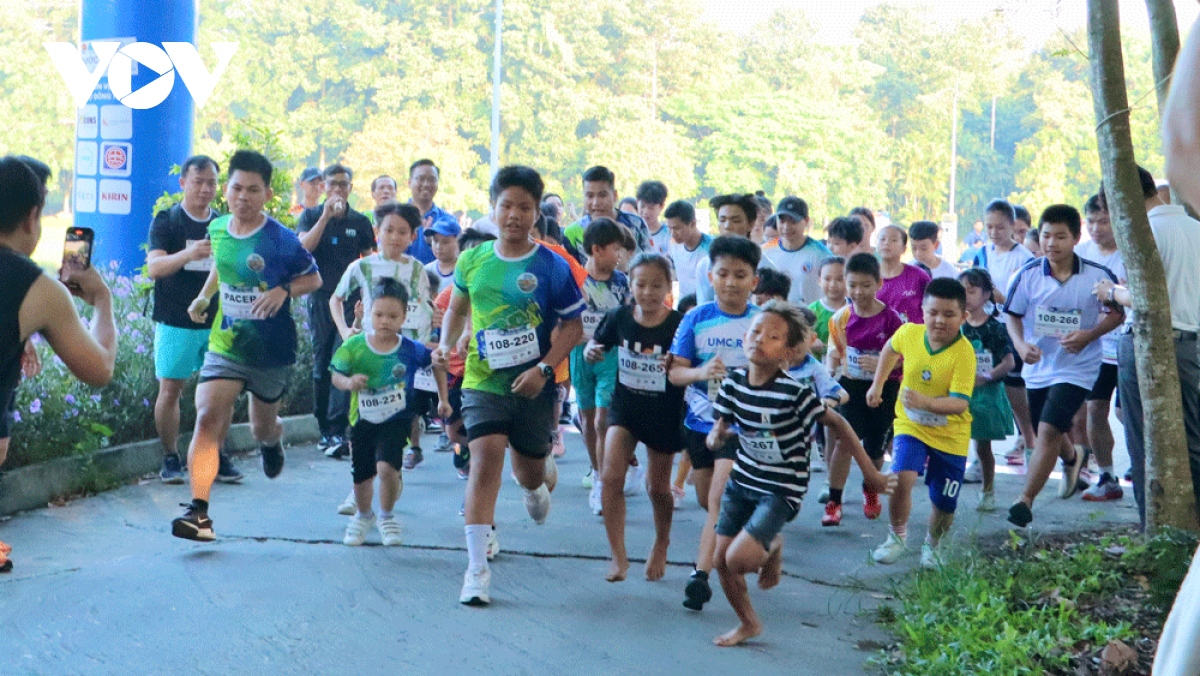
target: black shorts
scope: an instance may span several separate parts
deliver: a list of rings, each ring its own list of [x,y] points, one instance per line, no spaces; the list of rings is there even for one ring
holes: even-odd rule
[[[353,483],[357,484],[371,480],[377,474],[377,462],[386,462],[398,471],[401,470],[404,450],[408,442],[413,418],[406,415],[402,415],[380,424],[371,423],[360,419],[351,429],[350,436]]]
[[[1087,397],[1087,401],[1110,401],[1118,385],[1118,366],[1114,364],[1103,363],[1100,372],[1094,385]]]
[[[1050,424],[1065,434],[1070,432],[1074,416],[1085,402],[1090,392],[1086,389],[1072,384],[1060,383],[1045,388],[1027,389],[1031,418],[1036,427],[1040,422]]]
[[[684,441],[688,455],[694,469],[702,470],[714,468],[716,459],[732,460],[735,458],[739,443],[736,437],[731,437],[724,446],[716,451],[709,450],[706,443],[707,434],[687,428],[684,431]]]
[[[682,425],[676,424],[674,420],[666,421],[661,417],[622,411],[619,407],[611,407],[608,412],[607,421],[610,426],[619,426],[627,430],[639,442],[643,444],[650,450],[663,453],[676,453],[685,447],[684,439],[681,433]]]
[[[1025,387],[1025,382],[1021,374],[1023,366],[1023,361],[1019,354],[1014,350],[1012,353],[1015,361],[1015,367],[1004,377],[1004,382],[1005,386],[1022,388]]]
[[[861,441],[869,457],[874,461],[883,458],[887,442],[895,416],[895,408],[900,386],[899,382],[891,380],[885,381],[882,393],[882,403],[876,409],[866,405],[866,395],[871,385],[869,381],[843,378],[839,382],[849,395],[849,401],[838,409],[841,414],[849,423]]]

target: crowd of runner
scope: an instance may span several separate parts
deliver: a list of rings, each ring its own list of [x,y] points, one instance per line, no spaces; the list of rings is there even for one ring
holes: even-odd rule
[[[1018,434],[1001,461],[1024,469],[1025,488],[1007,511],[1007,521],[1023,529],[1057,465],[1061,470],[1057,496],[1103,502],[1123,498],[1108,419],[1115,391],[1131,455],[1133,493],[1144,521],[1145,463],[1126,274],[1112,231],[1103,187],[1079,209],[1063,204],[1044,207],[1035,223],[1029,211],[999,199],[988,204],[959,265],[943,258],[937,223],[880,224],[866,207],[827,222],[824,242],[811,237],[809,205],[801,198],[729,193],[709,199],[718,234],[701,231],[695,205],[668,199],[668,185],[646,180],[631,199],[619,200],[614,173],[600,165],[583,172],[584,215],[564,228],[564,203],[531,167],[505,166],[490,183],[490,214],[468,226],[435,204],[440,176],[435,162],[420,159],[408,168],[409,201],[397,202],[398,182],[388,175],[371,181],[372,214],[350,208],[353,171],[340,163],[301,174],[295,232],[265,213],[273,167],[260,153],[241,149],[224,168],[202,155],[181,164],[182,201],[155,216],[149,232],[147,270],[154,283],[154,361],[160,389],[154,413],[163,448],[162,482],[191,484],[192,500],[170,526],[176,538],[215,540],[209,501],[213,481],[238,482],[245,478],[221,450],[237,398],[248,390],[250,424],[267,478],[279,477],[286,461],[279,410],[298,345],[291,300],[306,297],[313,350],[314,411],[326,456],[351,460],[351,492],[337,509],[350,517],[342,541],[359,546],[376,530],[384,546],[401,545],[402,529],[393,512],[407,472],[425,461],[419,439],[436,429],[466,487],[463,506],[467,560],[460,602],[489,605],[492,560],[500,550],[494,515],[507,455],[531,519],[543,524],[550,513],[564,424],[577,425],[588,453],[589,508],[603,519],[611,551],[608,581],[625,580],[630,564],[625,545],[626,495],[645,487],[653,507],[655,538],[643,572],[650,581],[664,577],[672,518],[689,482],[706,517],[682,604],[698,612],[712,598],[712,570],[741,623],[714,642],[733,646],[763,631],[746,589],[750,572],[763,590],[780,583],[783,531],[801,510],[813,472],[822,472],[820,525],[841,525],[851,462],[860,467],[863,518],[878,519],[887,507],[888,528],[872,559],[890,565],[906,554],[913,488],[922,479],[933,508],[919,554],[921,566],[936,567],[965,483],[980,483],[976,510],[996,510],[994,443]],[[48,169],[29,157],[0,159],[0,274],[11,280],[0,304],[0,396],[9,407],[20,378],[38,370],[27,339],[38,332],[81,380],[97,386],[111,378],[117,346],[110,294],[95,270],[70,270],[59,284],[28,260],[38,240]],[[1167,270],[1195,486],[1200,487],[1200,406],[1197,331],[1200,327],[1200,224],[1163,198],[1149,173],[1139,170],[1154,235],[1175,245]],[[185,463],[178,451],[180,393],[197,373],[196,421]],[[90,332],[80,321],[67,289],[96,309]],[[0,464],[8,447],[9,408],[0,418]],[[210,207],[222,186],[230,213],[218,214]],[[1094,486],[1085,478],[1091,456],[1097,461]]]

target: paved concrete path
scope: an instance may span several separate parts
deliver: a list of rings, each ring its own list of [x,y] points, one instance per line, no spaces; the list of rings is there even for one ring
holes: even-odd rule
[[[349,464],[325,459],[313,446],[289,449],[286,470],[275,482],[263,478],[255,456],[238,461],[247,478],[243,486],[216,486],[210,511],[219,540],[208,545],[171,538],[169,523],[189,497],[187,486],[163,486],[155,480],[58,507],[28,512],[0,524],[0,538],[14,546],[15,571],[0,578],[0,669],[4,674],[369,674],[498,673],[502,674],[753,673],[836,676],[870,672],[866,661],[889,637],[872,622],[872,612],[897,578],[916,564],[916,547],[898,566],[869,565],[869,552],[886,534],[886,518],[868,523],[861,514],[861,495],[849,490],[842,528],[821,529],[814,489],[799,517],[786,530],[784,581],[769,593],[750,588],[767,631],[746,647],[728,650],[711,646],[711,639],[737,623],[714,579],[715,599],[699,614],[680,605],[704,516],[691,495],[675,516],[668,574],[662,582],[645,582],[639,562],[632,565],[628,582],[605,583],[608,550],[601,517],[591,516],[580,480],[587,467],[580,436],[571,434],[549,521],[539,528],[526,516],[519,487],[507,480],[500,494],[497,521],[503,552],[493,563],[492,606],[482,610],[456,603],[466,561],[460,507],[464,483],[456,478],[448,455],[428,453],[424,464],[406,475],[398,516],[404,525],[404,547],[382,548],[373,532],[366,547],[350,548],[340,544],[345,520],[334,511],[350,487]],[[1097,505],[1054,498],[1055,479],[1035,510],[1039,530],[1089,529],[1136,520],[1130,489],[1122,502]],[[989,537],[1005,531],[1004,510],[1019,491],[1021,477],[1002,474],[997,487],[1000,511],[984,516],[974,510],[979,488],[965,487],[954,538]],[[651,508],[644,494],[630,499],[627,534],[631,556],[644,557],[652,540]],[[929,499],[916,494],[911,541],[923,539]]]

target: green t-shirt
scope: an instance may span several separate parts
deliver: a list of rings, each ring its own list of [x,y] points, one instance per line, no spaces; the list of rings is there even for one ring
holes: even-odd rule
[[[506,259],[495,253],[495,242],[486,242],[462,254],[456,266],[454,293],[469,295],[471,311],[471,336],[462,388],[478,390],[500,395],[512,395],[511,386],[516,377],[540,361],[550,349],[552,330],[559,320],[579,318],[584,306],[581,290],[575,281],[567,262],[545,246],[537,245],[527,254],[515,259]],[[550,378],[546,388],[554,388],[554,381]]]
[[[822,344],[827,346],[829,341],[829,322],[832,317],[837,311],[826,306],[823,299],[818,299],[810,304],[808,307],[816,316],[816,321],[814,329],[818,337]],[[823,359],[826,352],[825,348],[813,351],[814,356],[819,360]]]
[[[395,348],[388,352],[380,352],[370,345],[364,332],[350,337],[337,349],[330,362],[330,369],[348,377],[360,374],[368,376],[367,388],[359,392],[351,392],[349,421],[354,425],[361,419],[377,424],[405,415],[411,417],[419,412],[408,410],[413,398],[416,372],[431,365],[431,352],[423,345],[402,336]]]
[[[304,249],[295,233],[268,216],[260,228],[245,236],[231,235],[228,229],[233,217],[226,215],[216,219],[207,226],[220,286],[219,294],[220,302],[214,319],[209,342],[209,350],[241,364],[254,367],[277,367],[290,365],[295,362],[296,339],[295,322],[290,314],[290,297],[273,317],[265,319],[254,319],[250,313],[251,304],[265,292],[299,277],[317,272],[317,267],[311,254]]]

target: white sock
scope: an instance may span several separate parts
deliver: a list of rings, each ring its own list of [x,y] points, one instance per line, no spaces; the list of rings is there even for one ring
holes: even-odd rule
[[[394,517],[394,512],[383,512],[382,510],[379,514],[380,519],[390,519]]]
[[[1110,477],[1115,479],[1115,475],[1113,466],[1109,466],[1101,467],[1099,469],[1102,475],[1106,474]]]
[[[469,570],[482,570],[488,567],[486,555],[488,535],[493,527],[489,524],[467,524],[465,528],[465,532],[469,563]]]
[[[362,513],[364,512],[357,512],[355,517],[361,520],[368,520],[376,518],[373,512]]]

